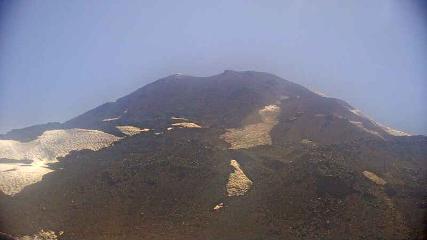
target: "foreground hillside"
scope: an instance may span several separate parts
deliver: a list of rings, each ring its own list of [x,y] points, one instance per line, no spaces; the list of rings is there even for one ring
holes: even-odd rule
[[[38,235],[50,235],[63,239],[423,239],[427,201],[427,137],[413,136],[383,126],[365,117],[361,112],[340,100],[320,96],[298,85],[266,73],[227,71],[221,74],[209,77],[173,75],[150,84],[112,103],[108,103],[62,124],[54,124],[14,131],[0,140],[0,165],[20,165],[0,173],[0,177],[41,162],[50,170],[34,181],[13,192],[4,191],[0,198],[0,231],[22,237],[34,238]],[[53,131],[79,132],[86,134],[83,143],[76,148],[57,144],[62,150],[57,153],[36,144]],[[10,154],[19,147],[36,145],[25,152]],[[60,135],[55,143],[70,141],[70,135]],[[6,141],[14,143],[5,147]]]

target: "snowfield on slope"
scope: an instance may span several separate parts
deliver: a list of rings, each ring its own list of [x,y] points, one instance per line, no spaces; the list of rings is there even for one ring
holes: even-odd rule
[[[201,126],[195,123],[189,122],[181,122],[179,123],[173,123],[172,125],[173,127],[184,128],[201,128]]]
[[[21,191],[25,187],[34,183],[41,181],[44,175],[53,171],[45,166],[39,165],[33,164],[35,165],[11,164],[0,164],[0,191],[8,195],[13,195]]]
[[[231,145],[230,149],[235,149],[248,148],[257,146],[262,145],[271,145],[272,143],[270,132],[273,128],[278,122],[278,116],[280,112],[280,107],[277,105],[268,105],[258,111],[258,113],[261,118],[261,122],[253,124],[249,124],[241,128],[237,128],[227,129],[227,132],[221,136],[222,139]]]
[[[386,183],[386,181],[374,173],[366,170],[362,172],[364,176],[373,182],[379,185],[385,185]]]
[[[24,187],[42,180],[43,175],[53,171],[46,164],[56,162],[58,157],[64,157],[72,151],[87,149],[95,151],[99,150],[110,145],[121,138],[115,136],[98,130],[74,129],[67,129],[65,130],[52,130],[46,131],[35,140],[28,142],[22,142],[11,140],[0,140],[0,159],[8,159],[4,163],[0,162],[0,190],[9,195],[13,195],[21,191]],[[28,160],[33,161],[29,164],[25,164],[18,160]]]
[[[368,120],[369,121],[373,124],[379,127],[388,134],[394,136],[411,136],[410,134],[403,131],[397,130],[379,123],[373,120],[367,116],[361,111],[357,109],[353,108],[349,108],[348,110],[354,114],[358,116]],[[372,131],[365,128],[362,123],[354,121],[349,121],[352,123],[366,131],[376,135],[380,135],[378,132]]]
[[[0,140],[0,158],[19,160],[23,160],[27,159],[35,161],[52,162],[56,162],[58,157],[62,157],[74,150],[80,150],[87,149],[96,151],[107,146],[121,138],[98,130],[76,129],[68,129],[60,130],[50,130],[45,132],[35,140],[28,142],[22,142],[11,140]]]
[[[246,175],[242,170],[239,164],[236,160],[232,160],[231,159],[230,164],[234,169],[234,170],[229,176],[228,181],[226,185],[227,192],[229,197],[246,195],[246,193],[251,187],[253,183]]]
[[[128,136],[132,136],[143,132],[147,132],[151,130],[149,129],[143,128],[143,129],[133,126],[116,126],[117,130],[118,129],[124,134]]]

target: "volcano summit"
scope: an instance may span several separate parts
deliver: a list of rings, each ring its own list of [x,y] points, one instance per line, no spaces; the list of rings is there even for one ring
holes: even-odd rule
[[[153,82],[114,102],[106,103],[64,123],[52,123],[15,130],[0,136],[0,231],[25,239],[48,236],[60,239],[335,239],[423,239],[426,213],[427,175],[427,137],[410,135],[384,126],[370,119],[344,101],[319,95],[301,86],[271,74],[251,71],[228,71],[209,77],[196,77],[179,74],[169,76]]]

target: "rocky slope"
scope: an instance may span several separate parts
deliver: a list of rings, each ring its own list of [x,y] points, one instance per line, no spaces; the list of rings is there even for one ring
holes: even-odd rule
[[[425,225],[427,182],[427,138],[423,136],[394,136],[404,134],[385,127],[371,120],[343,101],[318,95],[301,86],[267,73],[227,71],[211,77],[173,75],[156,81],[114,102],[105,104],[62,124],[55,125],[55,129],[92,129],[114,137],[114,144],[99,148],[82,147],[47,165],[50,170],[39,182],[29,185],[12,196],[4,194],[0,197],[0,230],[18,236],[29,237],[48,232],[62,239],[344,239],[423,239]],[[18,129],[19,140],[32,142],[50,131],[38,133],[32,127],[30,132]]]

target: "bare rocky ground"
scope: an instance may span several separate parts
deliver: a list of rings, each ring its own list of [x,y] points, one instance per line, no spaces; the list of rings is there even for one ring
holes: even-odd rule
[[[0,193],[0,230],[27,240],[42,236],[54,239],[292,239],[422,239],[426,236],[427,138],[423,136],[396,136],[388,134],[390,130],[366,118],[343,101],[317,95],[300,86],[265,73],[227,71],[222,74],[205,78],[185,76],[171,76],[153,83],[113,103],[105,104],[59,126],[64,129],[71,128],[97,129],[121,138],[110,146],[98,149],[74,151],[48,166],[52,171],[44,176],[40,182],[30,185],[12,196]],[[27,141],[31,141],[38,129],[31,128]],[[14,136],[25,137],[23,131],[14,131]],[[116,126],[127,126],[121,132]]]

